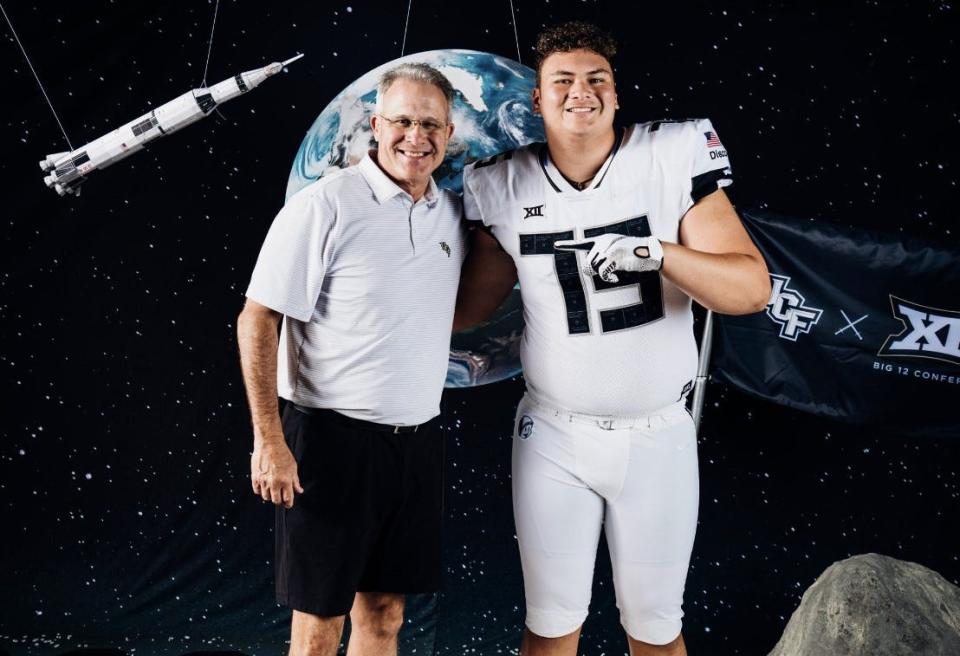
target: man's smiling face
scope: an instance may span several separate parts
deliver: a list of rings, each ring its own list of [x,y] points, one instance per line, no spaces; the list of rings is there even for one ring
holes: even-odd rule
[[[431,174],[442,163],[448,141],[454,129],[447,121],[448,105],[443,93],[437,86],[400,77],[390,86],[379,101],[379,114],[371,117],[371,126],[378,144],[377,161],[384,172],[415,199],[420,197],[426,190]],[[404,129],[396,121],[411,120],[419,122]],[[425,129],[420,120],[441,128],[433,130]]]
[[[585,136],[606,134],[612,128],[615,112],[618,107],[612,70],[607,59],[591,50],[578,49],[566,52],[557,52],[547,57],[541,64],[538,85],[533,91],[533,110],[542,114],[545,126],[548,132]]]

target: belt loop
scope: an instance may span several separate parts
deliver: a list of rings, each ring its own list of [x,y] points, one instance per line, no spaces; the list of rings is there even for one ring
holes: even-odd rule
[[[393,432],[395,434],[399,434],[400,430],[400,426],[395,426]]]

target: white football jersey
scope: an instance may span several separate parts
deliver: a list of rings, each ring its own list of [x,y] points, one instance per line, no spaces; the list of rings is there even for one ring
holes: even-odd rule
[[[583,273],[587,253],[554,251],[554,241],[586,238],[605,233],[656,237],[663,241],[677,243],[680,220],[698,199],[733,182],[728,156],[708,119],[640,123],[619,132],[612,152],[587,189],[578,192],[552,164],[545,144],[534,144],[471,164],[464,172],[464,205],[467,219],[483,222],[515,262],[518,273],[526,325],[521,346],[521,360],[529,392],[540,402],[575,412],[608,416],[641,416],[680,400],[689,390],[698,365],[690,298],[657,272],[618,273],[619,283],[608,283]]]

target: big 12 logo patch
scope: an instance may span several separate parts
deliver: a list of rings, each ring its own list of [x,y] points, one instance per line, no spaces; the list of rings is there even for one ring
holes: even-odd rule
[[[903,330],[888,337],[878,353],[878,357],[915,357],[933,359],[960,365],[960,312],[929,307],[890,295],[893,316],[903,324]]]

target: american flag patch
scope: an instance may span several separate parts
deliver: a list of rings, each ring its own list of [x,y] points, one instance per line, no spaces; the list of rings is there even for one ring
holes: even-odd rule
[[[716,133],[712,131],[708,131],[703,134],[705,134],[707,146],[710,148],[719,147],[723,147]]]

